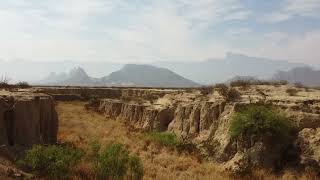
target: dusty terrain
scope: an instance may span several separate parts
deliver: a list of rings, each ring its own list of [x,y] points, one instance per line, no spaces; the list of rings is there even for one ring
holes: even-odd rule
[[[94,88],[42,87],[30,89],[27,98],[23,98],[13,93],[16,101],[26,100],[33,102],[39,92],[43,97],[53,96],[56,100],[55,110],[57,110],[59,122],[58,143],[70,142],[88,152],[90,142],[97,140],[104,146],[112,142],[119,142],[124,144],[130,153],[138,155],[142,160],[145,172],[144,179],[213,179],[239,179],[241,174],[246,168],[254,169],[253,173],[240,177],[244,179],[317,179],[315,171],[320,165],[320,143],[319,139],[320,127],[320,91],[316,89],[310,89],[302,87],[276,86],[259,86],[253,85],[249,87],[236,87],[242,98],[228,102],[215,88],[205,93],[198,89],[156,89],[122,88]],[[257,142],[251,146],[243,146],[247,141],[236,141],[229,136],[230,118],[241,107],[252,103],[261,103],[272,104],[282,109],[294,124],[296,128],[296,136],[284,154],[294,153],[294,157],[287,158],[276,146],[268,150],[268,142]],[[171,132],[184,141],[192,144],[196,147],[191,152],[178,150],[174,148],[160,146],[144,138],[146,133],[151,131]],[[20,138],[22,142],[26,142],[30,145],[43,141],[43,130],[51,120],[51,116],[40,115],[40,119],[34,114],[29,116],[27,111],[22,111],[28,115],[22,117],[37,117],[25,119],[36,123],[35,128],[28,129],[35,138]],[[76,174],[74,179],[94,178],[90,162],[85,159],[75,168]],[[1,167],[8,167],[14,170],[5,170],[6,174],[18,171],[8,158],[2,157]],[[36,112],[45,115],[48,111],[40,107],[51,107],[51,105],[29,106],[33,110],[39,108]],[[270,171],[281,159],[281,171]],[[296,95],[289,95],[287,90],[293,88],[297,90]],[[0,137],[6,140],[5,135]],[[17,176],[22,173],[13,173]]]

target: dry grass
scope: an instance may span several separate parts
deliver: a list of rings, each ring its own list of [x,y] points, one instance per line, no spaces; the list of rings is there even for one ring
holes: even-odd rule
[[[84,149],[87,150],[89,149],[88,145],[91,140],[99,140],[104,146],[112,142],[119,142],[125,145],[130,152],[139,156],[142,160],[145,172],[144,180],[150,180],[162,179],[169,180],[184,180],[188,179],[201,180],[212,180],[246,179],[250,180],[254,179],[263,180],[275,180],[280,179],[284,180],[299,179],[303,180],[316,179],[315,175],[311,173],[307,173],[301,174],[288,171],[280,175],[275,175],[270,172],[264,171],[262,170],[256,171],[250,176],[240,178],[236,177],[231,177],[221,171],[220,166],[211,162],[202,161],[192,155],[177,152],[168,148],[158,146],[155,144],[146,142],[141,133],[132,131],[125,127],[124,122],[107,119],[101,115],[91,111],[87,111],[84,107],[85,102],[58,102],[57,109],[59,115],[60,123],[58,136],[60,142],[71,142]],[[94,179],[95,176],[88,159],[82,162],[75,169],[77,176],[72,179]]]
[[[88,143],[94,139],[98,139],[104,145],[114,142],[119,142],[124,144],[132,154],[137,154],[142,159],[145,171],[144,179],[148,180],[149,179],[199,179],[212,179],[213,176],[216,179],[230,179],[223,173],[221,171],[218,166],[212,163],[206,162],[201,163],[197,158],[188,154],[182,154],[166,148],[161,148],[155,144],[150,144],[145,141],[142,134],[138,132],[131,132],[125,127],[124,122],[108,119],[94,112],[85,110],[83,102],[58,102],[57,109],[60,121],[58,137],[60,142],[71,142],[84,149],[88,149]],[[93,174],[89,164],[83,161],[76,169],[78,176],[84,177],[86,176],[93,177]]]

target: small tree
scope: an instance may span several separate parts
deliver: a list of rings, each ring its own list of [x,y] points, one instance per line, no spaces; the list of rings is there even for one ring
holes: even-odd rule
[[[16,87],[24,89],[32,87],[28,84],[28,82],[23,81],[21,82],[17,82],[19,83],[15,84]]]

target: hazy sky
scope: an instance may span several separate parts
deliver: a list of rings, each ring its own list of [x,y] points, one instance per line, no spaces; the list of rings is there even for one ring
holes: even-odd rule
[[[181,61],[190,60],[202,60],[210,58],[223,57],[229,51],[255,56],[286,59],[308,63],[320,63],[320,0],[209,0],[59,0],[0,0],[0,59],[8,60],[19,59],[42,61],[67,60],[88,61],[137,62],[149,62],[162,60],[166,61],[171,60]]]

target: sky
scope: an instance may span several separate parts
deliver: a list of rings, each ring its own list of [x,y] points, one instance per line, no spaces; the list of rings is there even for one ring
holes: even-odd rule
[[[269,0],[265,1],[249,0],[100,0],[0,0],[0,59],[5,60],[60,61],[68,60],[79,61],[98,61],[148,63],[156,61],[199,61],[208,59],[224,57],[227,52],[241,53],[246,55],[288,60],[294,62],[300,62],[314,64],[320,64],[320,54],[319,50],[320,38],[320,0]]]

